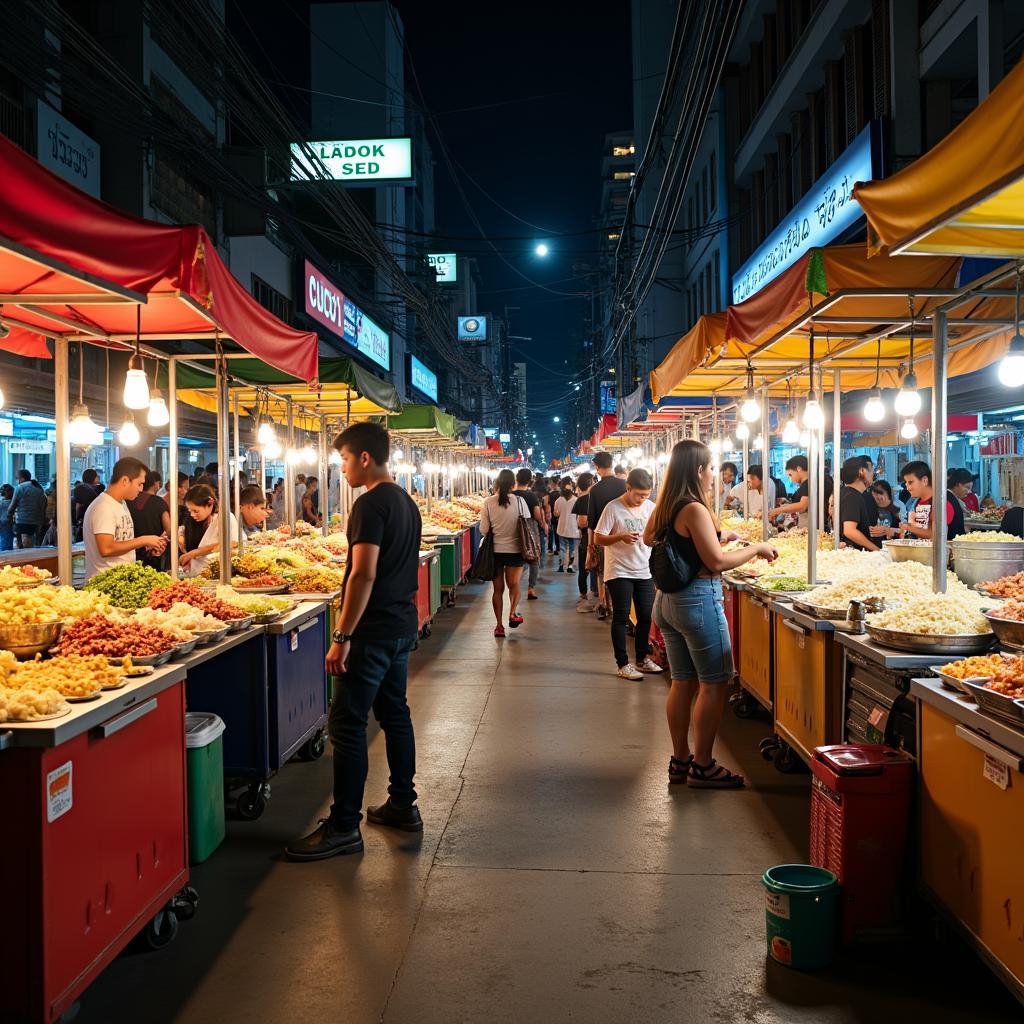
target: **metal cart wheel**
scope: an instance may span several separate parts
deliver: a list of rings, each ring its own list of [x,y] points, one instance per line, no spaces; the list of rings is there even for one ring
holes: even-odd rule
[[[269,787],[264,783],[254,783],[243,792],[237,799],[235,809],[238,815],[242,820],[251,821],[257,820],[264,813],[269,793]]]
[[[178,919],[169,905],[158,912],[146,927],[143,934],[146,945],[152,950],[160,950],[169,945],[177,935],[178,927]]]
[[[732,703],[732,709],[737,718],[744,719],[749,719],[755,717],[759,707],[756,701],[744,692],[741,692],[741,696]]]
[[[194,917],[199,901],[199,896],[196,890],[190,886],[186,886],[173,896],[168,906],[179,922],[190,920]]]
[[[305,761],[316,761],[322,757],[326,748],[326,733],[322,730],[319,731],[307,740],[300,750],[300,758]]]
[[[769,761],[773,760],[780,747],[780,742],[777,736],[772,735],[763,739],[759,745],[759,752],[764,760]]]
[[[447,594],[446,598],[445,603],[447,607],[454,607],[456,599],[454,589]]]
[[[790,746],[780,741],[779,746],[774,753],[773,758],[773,762],[776,769],[783,774],[792,774],[800,771],[803,766],[803,762]]]

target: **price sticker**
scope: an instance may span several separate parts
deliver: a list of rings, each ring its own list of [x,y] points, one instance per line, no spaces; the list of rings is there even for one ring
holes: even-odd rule
[[[983,776],[999,788],[1006,791],[1010,785],[1010,771],[1008,766],[990,755],[984,755]]]
[[[47,774],[46,783],[47,809],[47,823],[52,822],[66,813],[73,807],[72,771],[73,765],[70,761]]]
[[[289,639],[290,651],[294,652],[298,650],[299,642],[299,631],[297,627],[289,632]]]

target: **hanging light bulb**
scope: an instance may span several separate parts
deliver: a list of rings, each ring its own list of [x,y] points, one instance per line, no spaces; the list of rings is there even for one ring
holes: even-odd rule
[[[805,449],[809,448],[811,439],[810,431],[805,429],[799,433],[799,446]]]
[[[153,389],[151,393],[148,410],[147,421],[150,426],[157,427],[166,426],[169,422],[169,412],[166,404],[159,389]]]
[[[709,448],[712,453],[717,455],[721,453],[723,449],[723,441],[717,437],[713,437],[709,443]]]
[[[764,439],[763,435],[759,433],[755,438],[753,442],[753,449],[759,451],[764,448]]]
[[[1024,338],[1021,334],[1020,323],[1021,287],[1021,268],[1018,264],[1016,276],[1015,315],[1015,333],[1010,342],[1008,351],[998,365],[998,376],[1001,383],[1007,387],[1019,387],[1024,385]]]
[[[301,451],[302,461],[309,465],[317,464],[318,459],[316,451],[311,445],[307,444]]]
[[[299,464],[302,460],[302,454],[300,450],[292,448],[289,448],[285,454],[285,458],[288,465],[294,466]]]
[[[72,409],[71,418],[68,428],[68,440],[70,444],[83,447],[101,444],[103,440],[102,432],[97,424],[90,419],[87,405],[79,404]]]
[[[740,441],[750,438],[750,428],[747,423],[741,422],[736,425],[736,436]]]
[[[922,406],[922,399],[918,389],[917,375],[909,371],[904,378],[894,400],[894,409],[897,415],[905,417],[911,417],[917,414]]]
[[[134,447],[140,442],[140,433],[134,421],[132,414],[129,412],[122,427],[118,435],[118,439],[120,444],[126,447]]]
[[[912,440],[916,438],[919,432],[916,423],[913,418],[908,418],[903,423],[900,431],[900,435],[903,439]]]
[[[875,423],[879,422],[885,418],[885,409],[880,388],[872,388],[864,407],[863,413],[864,417],[868,422]]]
[[[740,416],[746,423],[751,423],[759,419],[761,412],[760,404],[754,391],[753,374],[752,366],[748,362],[747,371],[747,384],[744,399],[740,407]]]
[[[135,350],[130,357],[123,391],[123,402],[126,408],[134,410],[146,409],[150,403],[150,392],[139,349],[141,332],[141,303],[137,307],[137,332]]]
[[[2,389],[0,389],[0,409],[4,408],[5,402],[5,397],[4,393]]]
[[[276,432],[272,421],[268,420],[264,420],[259,426],[257,432],[257,440],[259,444],[265,446],[273,442],[276,438]]]
[[[329,456],[329,463],[336,465],[341,465],[342,461],[341,453],[336,450],[332,450]]]
[[[280,459],[283,451],[282,447],[278,441],[275,439],[262,446],[262,453],[264,458],[271,461]]]
[[[790,417],[786,422],[781,437],[783,443],[789,445],[794,445],[798,443],[800,436],[799,426],[794,418]]]
[[[803,411],[802,421],[804,426],[810,430],[819,430],[823,428],[825,420],[824,412],[816,397],[815,391],[811,389],[808,394],[808,398]]]
[[[722,440],[722,444],[723,452],[731,452],[735,450],[732,438],[727,433]]]

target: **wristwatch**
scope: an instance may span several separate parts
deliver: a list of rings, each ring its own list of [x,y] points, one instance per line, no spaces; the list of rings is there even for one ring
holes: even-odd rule
[[[349,634],[345,633],[340,630],[334,630],[332,633],[332,641],[339,644],[344,644],[350,642],[353,638],[353,634]]]

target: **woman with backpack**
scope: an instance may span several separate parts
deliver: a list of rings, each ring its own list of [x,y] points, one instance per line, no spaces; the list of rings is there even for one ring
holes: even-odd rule
[[[739,538],[733,531],[723,531],[711,505],[714,473],[710,448],[696,440],[683,440],[674,446],[654,511],[644,532],[644,542],[655,548],[652,558],[658,588],[652,614],[664,637],[672,680],[666,708],[673,749],[668,769],[669,783],[702,788],[736,788],[744,785],[744,777],[716,763],[712,750],[723,713],[727,686],[734,673],[730,637],[724,613],[720,574],[760,556],[771,562],[779,555],[771,544],[759,543],[726,553],[722,545]],[[692,751],[688,739],[692,717],[694,740]]]
[[[529,509],[522,498],[512,493],[517,481],[511,470],[502,469],[495,480],[494,493],[485,500],[482,510],[480,528],[482,537],[492,534],[493,541],[495,575],[492,581],[492,607],[496,618],[495,637],[502,638],[506,636],[502,620],[504,591],[507,585],[510,600],[509,627],[515,629],[525,621],[517,612],[521,594],[520,586],[524,560],[518,520],[521,516],[529,519]]]

